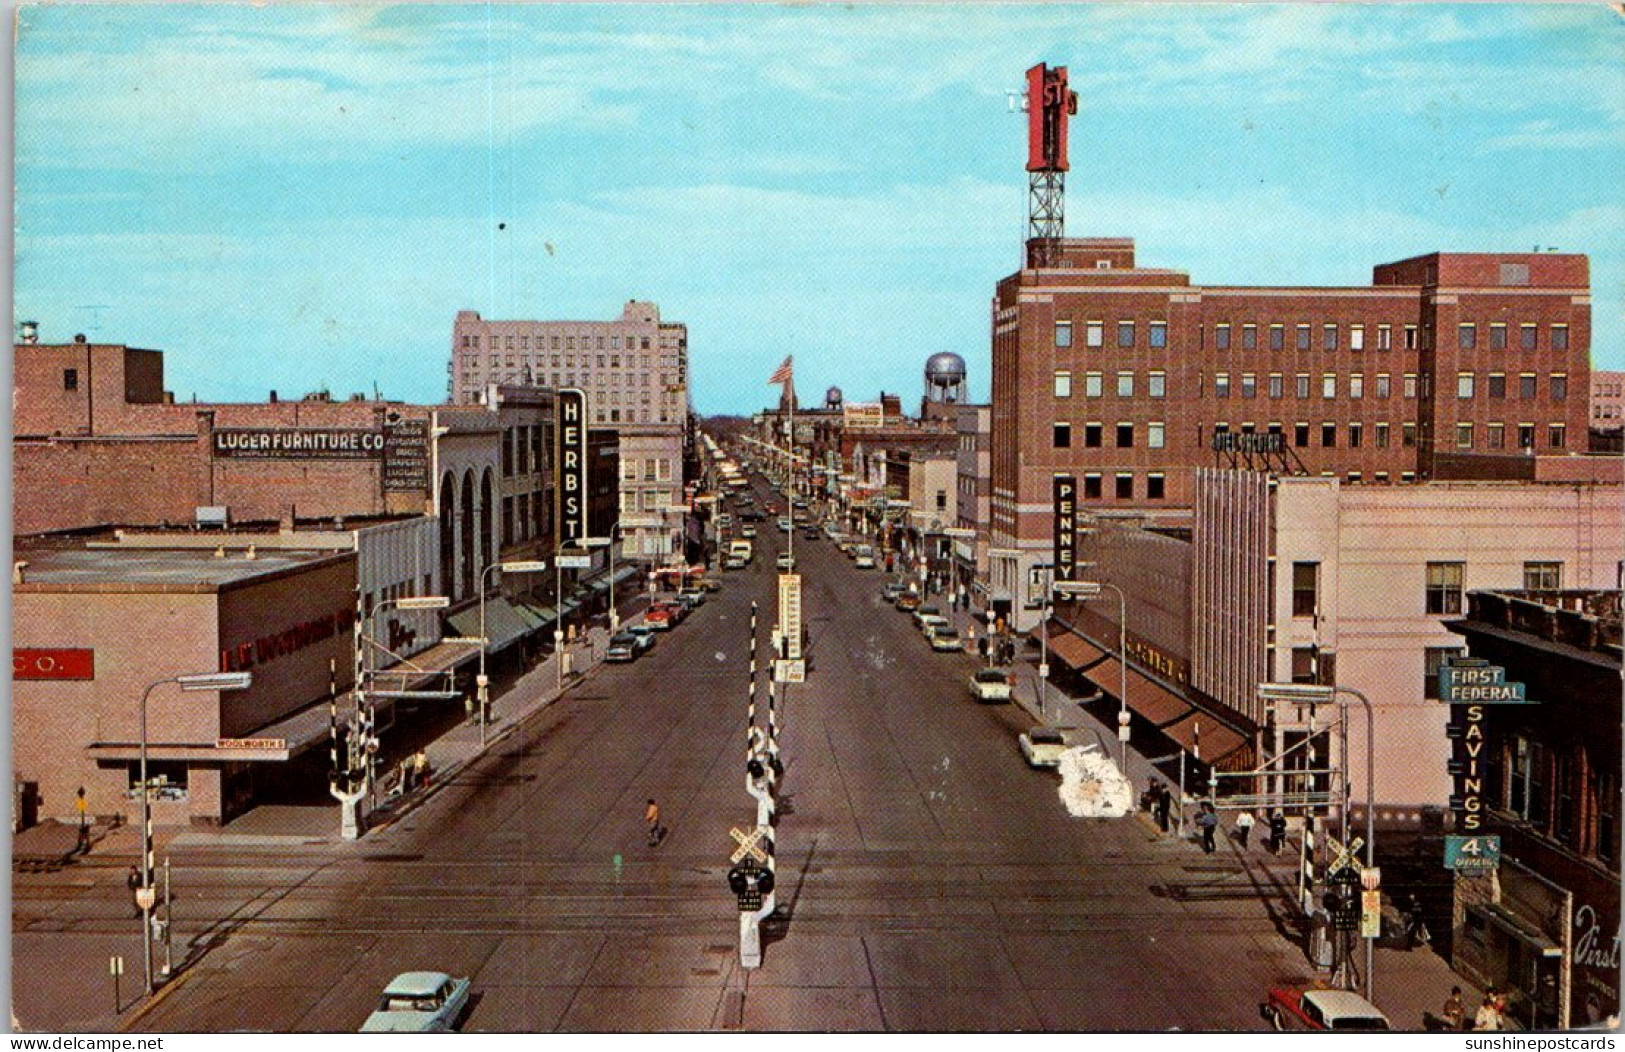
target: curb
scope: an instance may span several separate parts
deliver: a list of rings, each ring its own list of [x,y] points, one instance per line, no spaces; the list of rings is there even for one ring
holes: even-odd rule
[[[190,965],[184,965],[171,980],[163,985],[142,1004],[119,1021],[115,1028],[115,1032],[126,1032],[139,1021],[152,1011],[168,997],[171,991],[182,985],[192,974],[193,970]]]

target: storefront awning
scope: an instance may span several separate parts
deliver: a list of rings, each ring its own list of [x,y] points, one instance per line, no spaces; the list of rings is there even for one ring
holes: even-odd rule
[[[1127,677],[1127,702],[1130,708],[1160,729],[1179,720],[1192,710],[1193,706],[1187,699],[1163,687],[1131,668]],[[1106,656],[1083,673],[1095,684],[1106,693],[1116,697],[1122,689],[1121,661],[1114,656]]]
[[[513,607],[506,598],[496,597],[485,600],[484,609],[484,631],[488,644],[487,651],[493,653],[503,649],[530,632],[533,628]],[[468,638],[479,638],[481,633],[481,613],[477,605],[452,615],[448,619],[457,635]]]
[[[1083,671],[1106,657],[1104,652],[1079,636],[1069,631],[1052,629],[1048,642],[1049,652],[1063,663],[1076,670]]]
[[[1246,768],[1251,762],[1252,738],[1198,710],[1193,710],[1175,724],[1158,728],[1193,754],[1199,750],[1202,761],[1226,770]]]
[[[1225,770],[1246,767],[1252,760],[1253,737],[1204,711],[1183,695],[1130,667],[1127,678],[1127,706],[1193,755],[1199,749],[1201,760]],[[1098,663],[1083,670],[1084,675],[1106,693],[1116,697],[1122,688],[1122,664],[1116,657],[1106,655]],[[1079,640],[1097,652],[1093,645]]]

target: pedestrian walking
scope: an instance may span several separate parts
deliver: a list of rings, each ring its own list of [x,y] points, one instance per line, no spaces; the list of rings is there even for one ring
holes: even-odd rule
[[[127,873],[127,886],[132,896],[132,902],[134,909],[134,916],[140,917],[144,914],[138,902],[133,899],[135,895],[141,887],[141,874],[137,867],[130,866]]]
[[[1472,1029],[1476,1031],[1498,1031],[1504,1029],[1504,1021],[1498,1005],[1497,998],[1493,991],[1486,993],[1475,1016]]]
[[[1444,1003],[1441,1014],[1448,1030],[1459,1031],[1463,1029],[1465,1022],[1465,1007],[1461,996],[1462,992],[1460,986],[1453,986],[1448,997]]]
[[[1272,811],[1269,820],[1269,834],[1267,846],[1271,854],[1278,854],[1284,846],[1287,832],[1287,821],[1282,809],[1277,808]]]
[[[1158,783],[1155,790],[1156,794],[1154,805],[1155,813],[1159,828],[1162,833],[1168,833],[1170,826],[1170,809],[1172,794],[1166,785]]]
[[[646,805],[645,818],[648,829],[648,843],[650,847],[657,846],[663,838],[666,832],[660,821],[660,809],[654,798],[649,798]]]
[[[1195,821],[1201,835],[1202,846],[1205,853],[1213,853],[1216,849],[1214,838],[1216,828],[1218,824],[1218,818],[1211,804],[1205,802]]]
[[[1236,838],[1239,845],[1244,851],[1248,848],[1251,831],[1255,823],[1255,819],[1251,811],[1244,810],[1238,814],[1236,821]]]

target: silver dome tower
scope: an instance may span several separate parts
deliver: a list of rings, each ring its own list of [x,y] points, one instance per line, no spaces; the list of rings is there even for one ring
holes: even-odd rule
[[[926,402],[960,404],[966,402],[966,367],[964,359],[958,354],[951,352],[940,352],[933,355],[927,360],[924,373]]]

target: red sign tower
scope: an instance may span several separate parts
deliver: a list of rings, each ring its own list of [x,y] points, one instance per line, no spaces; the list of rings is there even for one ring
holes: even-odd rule
[[[1038,267],[1050,265],[1058,258],[1058,242],[1064,235],[1064,196],[1065,174],[1068,169],[1067,143],[1068,117],[1078,111],[1077,94],[1068,89],[1067,67],[1050,68],[1041,62],[1026,72],[1025,106],[1028,117],[1029,153],[1027,167],[1029,174],[1029,266]]]

